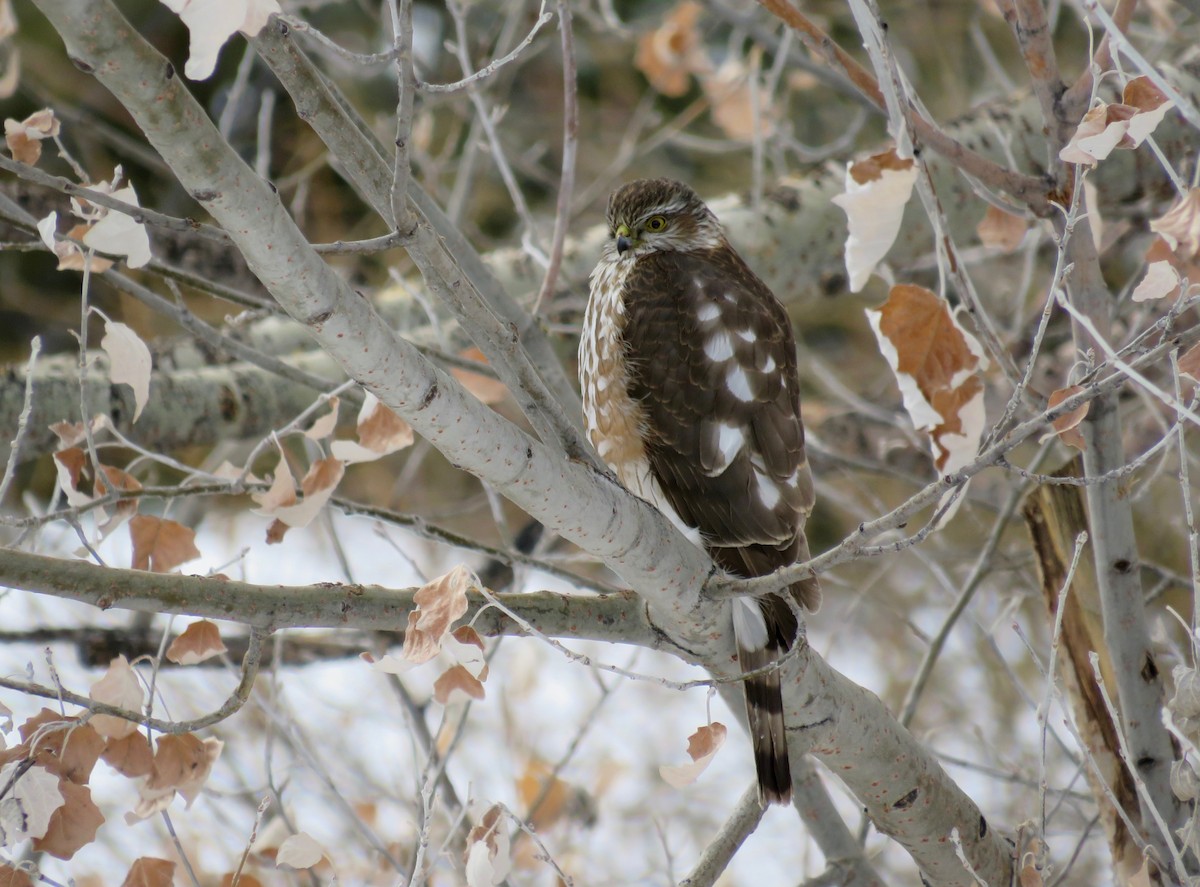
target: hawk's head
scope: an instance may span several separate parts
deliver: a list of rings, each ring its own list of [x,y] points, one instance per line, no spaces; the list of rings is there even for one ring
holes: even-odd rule
[[[658,251],[691,251],[717,248],[723,243],[723,236],[715,216],[689,186],[671,179],[635,180],[616,190],[610,198],[607,211],[610,237],[604,248],[604,259],[632,258]]]

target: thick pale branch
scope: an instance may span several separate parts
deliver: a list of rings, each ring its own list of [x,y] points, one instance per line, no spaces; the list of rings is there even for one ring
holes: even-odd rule
[[[173,614],[235,622],[270,631],[286,628],[344,628],[365,631],[403,631],[415,606],[413,599],[416,589],[391,589],[375,586],[322,584],[313,586],[262,585],[223,579],[101,567],[87,562],[56,558],[0,548],[0,585],[82,602],[104,609]],[[551,637],[626,643],[660,650],[669,645],[648,621],[644,603],[632,592],[591,596],[539,592],[495,595],[503,604],[543,634]],[[466,618],[485,636],[521,635],[519,626],[478,592],[471,591]]]

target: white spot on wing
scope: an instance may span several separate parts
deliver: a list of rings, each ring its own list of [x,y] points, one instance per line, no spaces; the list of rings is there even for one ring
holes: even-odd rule
[[[717,330],[705,341],[704,350],[707,357],[714,362],[723,362],[733,356],[733,348],[731,338],[726,330]]]
[[[726,379],[726,385],[733,395],[744,402],[749,402],[753,400],[753,395],[750,386],[748,377],[743,369],[739,366],[734,366],[729,369]]]
[[[757,340],[757,336],[755,332],[749,328],[745,330],[737,330],[736,334],[739,338],[748,343],[752,343]]]
[[[758,496],[761,503],[766,509],[771,510],[778,504],[781,498],[780,492],[774,483],[769,479],[761,475],[756,475]]]
[[[764,372],[772,372],[776,367],[776,363],[772,355],[768,354],[762,364],[761,369]]]
[[[730,425],[723,422],[719,427],[718,446],[723,458],[724,464],[728,465],[736,456],[745,444],[745,435],[740,427]]]
[[[717,304],[709,301],[704,301],[697,310],[697,318],[699,322],[706,323],[716,319],[720,316],[720,309]]]

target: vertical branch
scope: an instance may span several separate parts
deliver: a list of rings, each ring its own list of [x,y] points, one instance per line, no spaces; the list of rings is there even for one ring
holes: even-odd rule
[[[568,3],[564,0],[557,1],[563,62],[563,107],[564,123],[563,152],[559,190],[556,207],[555,224],[549,259],[542,285],[530,313],[537,316],[544,301],[552,295],[561,265],[575,177],[577,138],[579,125],[577,96],[576,65],[572,19]]]
[[[1156,847],[1164,864],[1172,856],[1162,836],[1149,827],[1159,813],[1171,825],[1179,825],[1181,809],[1168,780],[1173,754],[1169,736],[1162,723],[1163,684],[1155,662],[1147,626],[1130,496],[1121,479],[1111,479],[1088,484],[1086,494],[1094,551],[1094,561],[1104,623],[1104,643],[1113,663],[1121,731],[1131,751],[1128,762],[1147,789],[1138,795],[1143,835]],[[1072,329],[1077,355],[1102,352],[1100,337],[1106,337],[1112,328],[1114,300],[1103,279],[1089,221],[1084,213],[1066,246],[1069,269],[1066,280],[1070,302],[1090,324],[1072,318]],[[1096,479],[1125,464],[1117,391],[1098,395],[1080,428],[1087,444],[1083,455],[1085,477]]]
[[[413,37],[412,0],[399,0],[399,10],[396,0],[389,0],[393,29],[393,44],[398,90],[393,178],[390,197],[393,230],[409,233],[416,225],[408,200],[408,185],[411,174],[409,143],[413,123],[414,97],[417,86],[413,66]]]

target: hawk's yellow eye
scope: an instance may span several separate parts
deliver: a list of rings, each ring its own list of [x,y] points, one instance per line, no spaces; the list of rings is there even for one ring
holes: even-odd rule
[[[667,226],[667,222],[665,218],[659,214],[650,218],[646,223],[646,230],[653,232],[658,232],[664,230]]]

